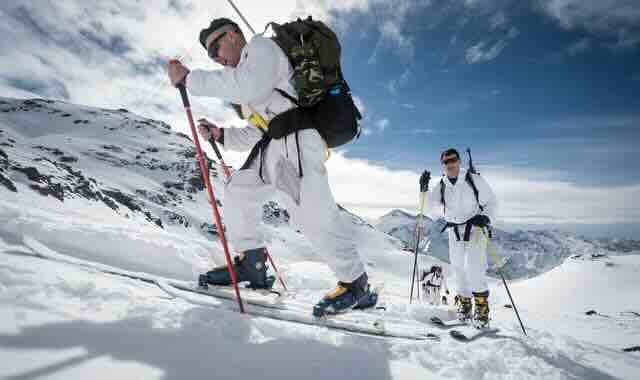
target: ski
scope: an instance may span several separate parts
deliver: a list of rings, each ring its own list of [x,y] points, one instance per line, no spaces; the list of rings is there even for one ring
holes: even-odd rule
[[[446,329],[454,328],[456,327],[467,326],[467,323],[461,321],[457,319],[447,320],[443,320],[440,318],[435,316],[430,318],[430,322],[434,325],[441,328]]]
[[[283,300],[288,297],[279,291],[244,288],[240,287],[240,293],[243,300],[249,304],[253,304],[265,307],[276,308],[284,308]],[[208,285],[206,288],[198,285],[197,283],[188,281],[167,280],[167,284],[180,290],[190,292],[206,295],[214,297],[235,300],[236,295],[233,288],[229,286],[222,286]]]
[[[254,316],[313,326],[319,326],[348,333],[384,338],[392,338],[417,341],[439,341],[441,337],[428,331],[424,325],[420,322],[395,318],[384,318],[384,309],[374,308],[363,310],[353,310],[343,314],[329,315],[319,318],[312,317],[312,304],[294,300],[293,292],[288,297],[270,292],[260,291],[245,288],[241,290],[247,305],[247,314]],[[32,250],[35,257],[77,266],[90,270],[140,281],[155,285],[171,296],[182,299],[192,304],[231,310],[237,309],[234,292],[231,287],[211,287],[207,289],[197,289],[197,285],[193,282],[168,279],[141,272],[133,272],[94,262],[75,258],[56,252],[30,237],[24,236],[23,243]]]
[[[406,323],[388,322],[383,319],[369,316],[365,313],[351,313],[328,315],[318,318],[311,316],[312,304],[305,307],[291,307],[287,305],[280,308],[275,308],[252,303],[248,303],[245,311],[248,315],[313,326],[319,326],[334,330],[339,330],[349,333],[386,338],[394,338],[419,341],[439,341],[441,337],[430,332],[419,323]],[[201,294],[178,289],[165,281],[159,281],[158,286],[170,295],[198,305],[230,309],[234,307],[227,298],[209,297],[201,297]]]
[[[496,333],[500,330],[496,328],[491,328],[479,329],[470,325],[468,326],[454,329],[449,332],[451,337],[459,341],[464,342],[470,342],[485,336],[491,335]]]

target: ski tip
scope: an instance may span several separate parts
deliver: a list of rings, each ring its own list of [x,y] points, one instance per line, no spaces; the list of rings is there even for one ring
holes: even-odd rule
[[[499,329],[495,328],[489,328],[487,329],[475,329],[471,332],[466,334],[464,332],[457,330],[452,330],[449,332],[451,337],[457,340],[465,342],[470,342],[484,336],[490,335],[499,332]]]
[[[442,340],[441,339],[440,336],[432,333],[428,333],[424,335],[425,340],[438,341]]]
[[[438,317],[434,316],[430,318],[430,321],[435,324],[442,325],[444,325],[444,322]]]
[[[467,341],[471,341],[470,340],[466,335],[461,332],[457,330],[451,330],[450,333],[451,336],[455,339],[467,342]]]

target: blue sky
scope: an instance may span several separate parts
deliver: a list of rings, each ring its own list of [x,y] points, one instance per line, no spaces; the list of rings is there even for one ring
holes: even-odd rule
[[[445,15],[434,14],[432,6],[417,7],[402,21],[401,31],[413,46],[403,50],[391,41],[386,41],[376,50],[380,35],[371,25],[385,21],[368,13],[351,16],[360,31],[344,33],[345,71],[354,90],[370,111],[365,125],[371,133],[364,142],[355,144],[348,154],[383,161],[391,167],[418,169],[437,165],[437,152],[450,145],[461,148],[472,146],[481,164],[491,166],[505,164],[558,171],[562,178],[588,185],[638,183],[640,175],[636,161],[640,139],[640,52],[638,42],[626,47],[620,46],[616,33],[594,33],[582,28],[566,29],[543,12],[522,5],[505,8],[495,12],[461,6]],[[387,119],[386,127],[380,131],[380,121]]]
[[[235,0],[258,31],[270,20],[284,22],[295,16],[310,14],[329,23],[339,32],[343,47],[343,70],[365,115],[363,137],[335,153],[329,164],[332,185],[338,201],[373,218],[395,207],[415,209],[417,174],[427,168],[439,175],[438,154],[444,147],[472,147],[476,163],[495,188],[501,200],[502,225],[589,225],[588,230],[610,231],[612,225],[625,225],[625,237],[640,231],[640,171],[637,163],[640,137],[640,2],[625,0],[394,0],[283,0],[275,2]],[[215,16],[236,17],[226,1],[158,0],[143,4],[123,0],[46,2],[35,1],[5,2],[0,6],[0,59],[0,96],[41,96],[101,107],[125,108],[169,122],[175,129],[185,131],[186,123],[174,90],[166,84],[165,60],[179,55],[188,66],[215,69],[197,42],[197,32]],[[242,125],[219,100],[194,98],[194,112],[221,124]],[[245,155],[228,153],[229,161],[239,163]]]

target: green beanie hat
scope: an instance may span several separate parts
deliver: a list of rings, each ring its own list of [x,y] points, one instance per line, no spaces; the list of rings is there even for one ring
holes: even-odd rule
[[[201,43],[205,50],[207,50],[206,41],[210,34],[217,30],[226,25],[231,25],[235,26],[239,31],[240,29],[236,23],[231,20],[227,18],[218,18],[211,21],[210,25],[206,28],[201,30],[199,35],[199,39]]]

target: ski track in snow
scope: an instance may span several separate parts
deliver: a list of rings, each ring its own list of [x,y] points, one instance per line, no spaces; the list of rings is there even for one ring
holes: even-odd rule
[[[13,182],[17,192],[0,185],[0,379],[212,379],[418,379],[637,379],[640,372],[640,353],[623,353],[622,348],[640,344],[640,302],[636,294],[640,286],[640,256],[617,256],[599,260],[567,259],[562,265],[535,278],[509,283],[529,336],[523,337],[512,310],[501,306],[509,302],[500,282],[491,281],[492,324],[500,329],[499,334],[469,343],[457,342],[435,326],[428,328],[442,337],[442,342],[386,340],[258,317],[241,316],[235,311],[195,304],[172,296],[153,284],[102,272],[94,268],[40,258],[25,243],[30,235],[70,260],[82,260],[131,272],[143,272],[153,276],[190,280],[223,257],[217,241],[198,227],[211,218],[204,192],[177,191],[176,205],[154,203],[142,195],[136,197],[143,209],[162,219],[161,229],[141,212],[129,210],[121,204],[117,211],[98,201],[65,195],[64,202],[37,193],[28,186],[34,184],[22,173],[6,168],[0,173]],[[183,163],[175,154],[191,142],[143,123],[147,120],[125,112],[100,110],[57,102],[43,107],[25,106],[23,102],[4,98],[0,110],[17,108],[0,114],[0,147],[14,165],[33,166],[64,184],[63,176],[50,161],[34,161],[40,157],[56,158],[34,146],[57,148],[79,159],[70,166],[97,180],[96,186],[132,194],[141,189],[154,194],[166,194],[163,184],[186,172],[181,169],[160,172],[130,164],[144,150],[154,165]],[[366,256],[372,281],[383,283],[388,317],[424,323],[432,316],[449,317],[451,310],[407,303],[412,255],[400,250],[398,240],[361,224],[354,224],[354,235]],[[337,280],[292,225],[266,225],[271,253],[300,302],[313,303]],[[177,213],[189,221],[190,227],[169,223],[165,211]],[[223,200],[221,180],[212,174],[218,195]],[[422,256],[423,267],[440,261]],[[108,156],[99,154],[101,146],[112,146]],[[210,303],[225,302],[195,294]],[[591,308],[599,315],[584,315]]]

